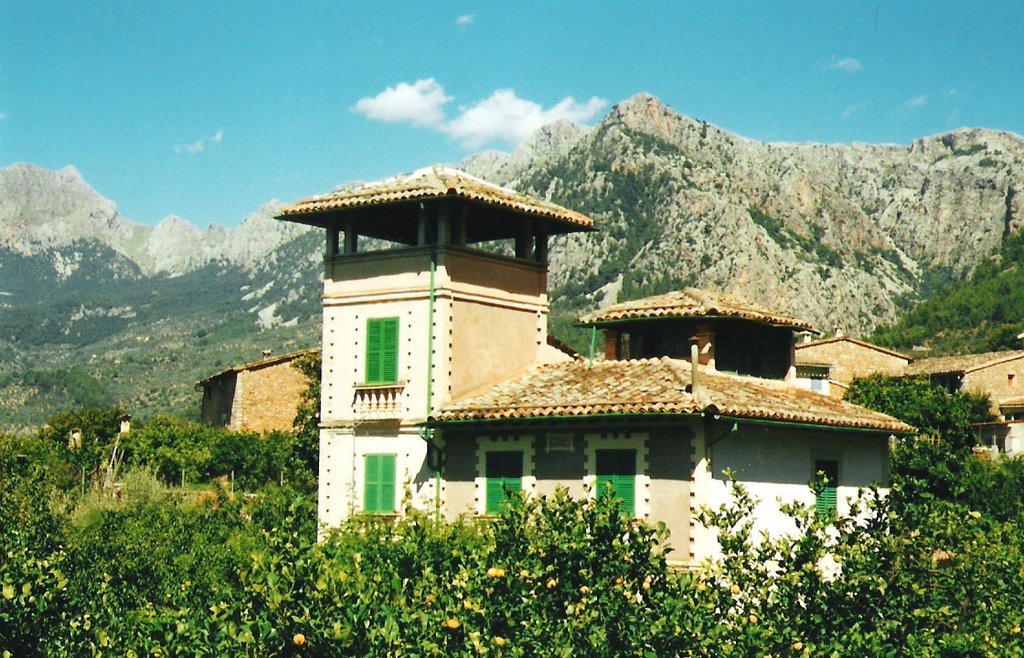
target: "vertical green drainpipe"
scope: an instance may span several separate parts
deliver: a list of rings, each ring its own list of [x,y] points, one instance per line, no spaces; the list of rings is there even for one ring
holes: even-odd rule
[[[429,283],[428,327],[426,395],[426,418],[430,417],[432,410],[433,347],[434,339],[433,327],[435,311],[435,278],[437,255],[436,245],[431,247],[430,258]],[[440,519],[440,455],[434,455],[438,462],[435,466],[435,489],[434,504],[435,521]],[[433,447],[431,440],[432,433],[428,426],[423,428],[423,437],[428,446],[428,453]]]
[[[596,347],[596,325],[593,325],[591,335],[590,346],[589,361],[588,366],[593,366],[594,355]]]

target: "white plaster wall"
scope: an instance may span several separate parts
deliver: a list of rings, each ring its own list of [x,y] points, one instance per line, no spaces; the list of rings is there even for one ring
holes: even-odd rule
[[[354,435],[351,428],[343,429],[325,429],[320,430],[318,489],[318,520],[322,531],[326,527],[336,527],[351,513],[353,488],[351,476],[353,468]]]
[[[812,384],[812,378],[801,376],[795,376],[792,381],[793,385],[798,388],[810,391],[813,391]],[[832,394],[830,384],[830,380],[826,379],[818,379],[821,384],[821,389],[816,392],[827,396]]]
[[[399,317],[398,381],[404,384],[401,396],[400,418],[411,420],[423,420],[426,412],[426,392],[428,305],[424,299],[408,299],[399,301],[382,301],[345,306],[331,304],[324,307],[324,329],[321,419],[324,424],[339,423],[353,423],[358,420],[353,409],[355,390],[365,382],[365,332],[368,319]]]
[[[355,492],[353,509],[354,513],[362,513],[362,484],[365,480],[364,468],[366,454],[396,454],[396,500],[394,501],[396,513],[403,511],[403,499],[407,497],[412,505],[418,509],[431,510],[434,502],[434,480],[431,473],[426,472],[427,445],[415,427],[404,427],[396,432],[377,431],[356,436],[354,448],[355,452],[353,479],[359,485]]]
[[[888,484],[888,437],[858,432],[810,431],[799,428],[789,430],[739,424],[737,432],[727,435],[710,448],[712,479],[708,499],[710,507],[719,507],[727,502],[729,494],[724,475],[726,469],[731,470],[737,482],[743,484],[759,503],[755,510],[754,533],[764,532],[772,536],[791,533],[796,529],[791,520],[780,511],[780,502],[797,502],[813,506],[815,497],[808,484],[815,479],[814,462],[819,459],[839,461],[839,480],[837,510],[840,515],[849,514],[849,502],[857,496],[858,488]],[[717,542],[711,541],[704,548],[706,554],[697,558],[718,555]]]

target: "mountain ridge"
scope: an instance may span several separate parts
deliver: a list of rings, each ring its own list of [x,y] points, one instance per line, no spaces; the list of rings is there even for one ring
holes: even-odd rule
[[[26,256],[68,247],[76,241],[87,240],[101,243],[134,262],[145,275],[181,275],[198,269],[211,262],[223,260],[251,268],[266,254],[278,246],[309,230],[303,226],[274,221],[283,204],[276,200],[270,200],[245,217],[238,227],[230,229],[214,225],[202,230],[190,222],[172,214],[150,227],[131,222],[120,215],[115,203],[103,197],[87,184],[74,166],[68,166],[53,172],[20,162],[0,169],[0,247]]]
[[[549,279],[552,334],[583,345],[575,318],[603,304],[694,285],[739,294],[813,323],[826,334],[838,327],[855,336],[894,322],[919,301],[966,277],[1024,224],[1024,141],[1011,133],[964,129],[919,139],[905,146],[762,143],[677,113],[644,93],[616,105],[602,121],[589,129],[562,122],[543,127],[513,153],[477,153],[460,164],[468,172],[592,215],[597,232],[552,238]],[[59,382],[61,372],[89,372],[95,390],[143,415],[164,412],[196,416],[199,402],[191,384],[223,368],[259,358],[263,349],[295,352],[319,341],[323,241],[319,231],[273,219],[281,204],[268,201],[234,229],[199,229],[173,216],[150,229],[121,218],[114,203],[95,193],[73,167],[51,173],[25,164],[0,169],[0,357],[0,426],[26,427],[75,402],[74,387],[41,389],[32,382]]]
[[[1024,141],[1011,133],[966,129],[915,140],[907,146],[771,144],[740,137],[707,123],[678,114],[645,93],[616,105],[605,119],[574,143],[568,153],[539,158],[534,168],[515,168],[513,155],[486,168],[497,181],[594,215],[604,234],[569,238],[567,249],[552,252],[553,301],[570,281],[586,278],[588,291],[609,288],[621,273],[626,279],[619,288],[628,296],[695,284],[757,298],[822,326],[865,334],[878,324],[891,322],[936,279],[959,279],[1024,221],[1016,191],[1024,178]],[[630,199],[630,213],[605,201],[611,198]],[[483,173],[473,159],[465,163],[472,173]],[[578,295],[580,286],[568,285],[567,292]],[[648,232],[644,240],[630,239],[638,232]]]

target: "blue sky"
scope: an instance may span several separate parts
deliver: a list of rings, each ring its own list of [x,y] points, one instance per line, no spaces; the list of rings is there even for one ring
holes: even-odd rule
[[[592,126],[619,101],[648,91],[675,110],[756,140],[898,143],[960,127],[985,127],[1024,134],[1024,2],[627,2],[268,2],[16,1],[0,2],[0,167],[20,161],[51,169],[73,164],[98,192],[117,203],[126,219],[150,225],[173,213],[194,223],[232,226],[270,198],[291,201],[328,190],[345,181],[376,179],[437,162],[454,162],[483,148],[510,150],[541,122],[563,116]]]

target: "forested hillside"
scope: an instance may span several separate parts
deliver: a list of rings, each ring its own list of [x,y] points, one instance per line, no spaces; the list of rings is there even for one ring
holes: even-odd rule
[[[870,338],[879,344],[905,350],[916,346],[927,347],[931,355],[970,353],[1021,348],[1022,342],[1018,335],[1024,332],[1024,235],[1018,232],[1009,236],[994,255],[978,264],[969,278],[941,289],[894,324],[878,328]]]

